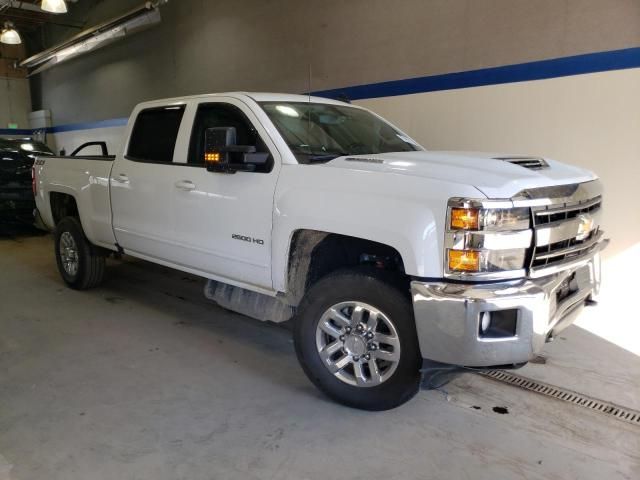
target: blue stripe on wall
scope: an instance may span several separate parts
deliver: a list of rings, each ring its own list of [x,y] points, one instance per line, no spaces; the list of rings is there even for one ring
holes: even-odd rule
[[[0,135],[20,136],[24,135],[29,136],[33,133],[32,130],[28,129],[0,129]]]
[[[340,98],[345,97],[351,100],[355,100],[412,94],[528,81],[555,78],[576,75],[640,67],[640,47],[586,54],[539,61],[422,77],[339,88],[312,92],[313,95],[331,98]],[[62,125],[47,128],[46,133],[56,133],[109,127],[126,126],[128,118],[116,118],[100,121]],[[1,135],[31,135],[34,131],[26,129],[0,129]]]
[[[87,122],[49,127],[45,128],[46,133],[57,133],[73,131],[86,130],[111,127],[126,126],[129,118],[116,118],[114,119],[110,119],[91,122]],[[32,135],[36,132],[43,130],[41,129],[0,129],[0,135]]]
[[[58,133],[71,131],[84,130],[120,126],[124,126],[128,123],[128,118],[117,118],[113,119],[110,119],[92,122],[78,123],[51,127],[46,129],[47,133]]]
[[[594,53],[573,56],[483,69],[368,84],[312,92],[313,95],[330,98],[338,98],[345,97],[351,100],[385,97],[500,84],[546,79],[568,76],[640,67],[640,47],[627,49]]]

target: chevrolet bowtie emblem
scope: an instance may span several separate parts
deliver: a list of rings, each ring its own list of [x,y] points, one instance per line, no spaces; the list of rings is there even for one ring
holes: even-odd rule
[[[581,214],[577,217],[579,222],[577,234],[575,238],[579,241],[584,240],[589,237],[590,234],[593,229],[594,224],[594,220],[590,215],[586,214]]]

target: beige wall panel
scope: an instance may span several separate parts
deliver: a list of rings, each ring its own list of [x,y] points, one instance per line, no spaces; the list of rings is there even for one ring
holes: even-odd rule
[[[541,155],[588,168],[599,175],[605,186],[605,210],[604,227],[611,243],[605,254],[605,290],[609,311],[613,314],[624,305],[631,309],[640,263],[640,209],[637,205],[640,192],[640,69],[625,70],[545,80],[376,99],[356,102],[373,110],[389,119],[431,150],[474,150]]]
[[[497,151],[542,155],[591,169],[599,175],[605,186],[604,227],[612,242],[604,254],[602,302],[600,307],[583,315],[578,324],[592,332],[631,351],[639,352],[637,315],[629,315],[635,311],[637,273],[640,269],[640,216],[637,205],[640,192],[640,68],[538,81],[384,98],[357,102],[388,118],[431,149]]]
[[[25,129],[29,128],[28,119],[28,113],[31,112],[31,100],[28,80],[24,78],[0,77],[0,129],[7,128],[9,123],[18,124],[18,128]]]
[[[170,2],[161,9],[163,20],[161,25],[89,54],[53,68],[34,79],[35,108],[51,108],[55,124],[87,121],[126,116],[135,104],[148,99],[198,93],[238,90],[304,92],[309,89],[309,64],[311,68],[311,90],[318,90],[533,61],[591,52],[640,46],[640,0],[395,0],[223,0],[215,1],[181,0]],[[114,0],[107,2],[98,2],[93,10],[87,11],[91,3],[78,2],[78,20],[92,25],[138,4],[136,0]],[[54,30],[49,37],[54,42],[71,33]]]
[[[475,150],[542,155],[584,167],[594,171],[602,178],[606,189],[606,227],[613,240],[609,256],[640,242],[640,210],[634,206],[633,195],[638,191],[640,179],[640,69],[627,70],[518,83],[367,100],[357,102],[388,118],[405,130],[428,148],[438,150]]]
[[[602,46],[607,45],[606,49],[626,48],[630,46],[640,46],[640,0],[565,0],[567,7],[569,13],[565,26],[566,31],[565,46],[567,52],[578,53],[587,53],[599,50],[603,50]]]

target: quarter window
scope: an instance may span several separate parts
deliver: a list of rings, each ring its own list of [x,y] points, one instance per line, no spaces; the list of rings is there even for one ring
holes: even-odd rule
[[[144,109],[137,116],[130,139],[127,155],[132,160],[151,162],[169,163],[173,161],[174,151],[180,125],[185,107],[183,105]]]

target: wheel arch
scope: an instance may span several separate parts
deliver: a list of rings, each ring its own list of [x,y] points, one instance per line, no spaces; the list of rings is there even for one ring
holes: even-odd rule
[[[307,290],[322,278],[331,273],[341,269],[363,265],[368,265],[394,274],[399,278],[407,278],[404,259],[399,250],[391,245],[360,237],[337,233],[311,229],[298,229],[291,232],[286,259],[285,274],[285,294],[289,304],[298,305]]]
[[[41,216],[46,226],[52,230],[64,217],[73,217],[78,219],[88,240],[95,245],[115,251],[115,239],[111,225],[110,206],[106,214],[96,211],[96,204],[110,201],[109,197],[103,198],[95,198],[90,192],[81,192],[76,189],[56,184],[54,188],[42,193],[41,201],[38,205]]]
[[[80,215],[77,201],[74,195],[68,192],[51,191],[49,194],[49,206],[51,215],[51,219],[54,227],[64,218],[68,216],[75,217],[80,219]]]
[[[83,204],[79,202],[75,191],[64,189],[59,190],[53,190],[48,192],[49,223],[50,222],[53,230],[61,220],[66,217],[73,217],[78,219],[85,235],[89,240],[93,242],[95,237],[95,233],[92,228],[91,222],[87,221],[87,215],[83,213]]]

